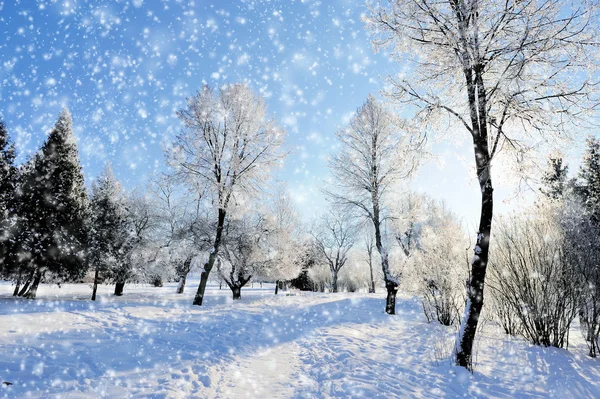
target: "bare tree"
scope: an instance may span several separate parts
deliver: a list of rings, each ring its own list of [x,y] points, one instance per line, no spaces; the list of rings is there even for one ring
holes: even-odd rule
[[[345,265],[348,259],[348,253],[355,243],[356,235],[356,226],[352,225],[349,218],[338,211],[331,210],[321,218],[319,225],[313,229],[313,235],[316,249],[321,258],[317,262],[324,260],[331,272],[331,289],[333,293],[338,292],[338,278],[339,272]]]
[[[368,259],[367,259],[369,267],[370,274],[370,278],[369,293],[375,293],[375,284],[373,272],[373,256],[374,242],[372,234],[367,234],[364,241],[367,253]]]
[[[265,102],[244,84],[236,84],[214,91],[206,86],[194,96],[188,99],[187,107],[179,111],[178,115],[185,127],[184,132],[177,137],[175,142],[168,152],[169,163],[190,185],[203,187],[211,197],[216,220],[213,243],[208,260],[202,269],[200,282],[193,304],[201,306],[209,276],[218,255],[229,208],[236,200],[245,201],[254,196],[262,189],[272,167],[276,166],[284,156],[279,150],[283,141],[284,133],[273,120],[268,118]]]
[[[502,148],[513,150],[520,160],[528,159],[528,153],[537,147],[531,143],[540,137],[546,142],[566,135],[575,122],[582,121],[598,103],[593,79],[597,64],[595,59],[596,13],[595,1],[521,0],[382,0],[372,3],[370,15],[366,20],[376,48],[392,46],[392,55],[408,67],[402,77],[391,79],[393,89],[390,95],[399,102],[411,104],[417,111],[415,117],[423,125],[440,121],[454,121],[472,137],[477,177],[481,191],[481,212],[470,278],[467,285],[467,301],[455,351],[457,364],[471,369],[473,344],[482,307],[493,212],[493,189],[491,175],[491,162]]]
[[[371,95],[358,110],[348,125],[337,132],[340,148],[329,160],[329,166],[333,176],[332,186],[326,192],[337,205],[350,206],[357,210],[374,225],[375,245],[380,256],[383,275],[387,291],[386,308],[387,314],[395,314],[395,299],[399,284],[398,277],[393,275],[390,269],[389,258],[383,235],[383,224],[386,219],[385,200],[395,183],[410,176],[416,165],[414,154],[401,133],[399,120]]]

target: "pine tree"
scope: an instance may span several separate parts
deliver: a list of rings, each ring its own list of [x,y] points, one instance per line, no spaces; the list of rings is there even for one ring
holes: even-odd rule
[[[552,200],[558,200],[563,198],[567,187],[568,167],[564,162],[562,157],[558,156],[551,156],[548,160],[547,165],[547,169],[545,170],[541,180],[543,185],[540,190],[546,197]]]
[[[90,204],[92,227],[90,234],[90,245],[89,256],[90,262],[95,268],[95,273],[92,300],[96,300],[97,285],[102,271],[104,277],[111,277],[126,260],[126,255],[131,242],[131,223],[128,212],[126,199],[120,183],[115,177],[110,166],[107,165],[97,180],[93,183]]]
[[[17,179],[17,170],[14,163],[16,153],[14,144],[9,139],[5,123],[0,119],[0,275],[5,276],[5,278],[12,268],[11,261],[9,260],[10,252],[12,231],[11,231],[15,216],[15,199]]]
[[[585,205],[591,216],[596,222],[600,222],[600,142],[597,138],[591,137],[586,141],[587,147],[579,173],[579,179],[576,191],[581,200]]]
[[[85,249],[87,241],[88,198],[84,185],[84,178],[79,161],[77,147],[73,133],[70,112],[65,109],[60,114],[57,122],[37,156],[32,160],[32,164],[24,174],[21,187],[20,226],[22,230],[22,259],[25,260],[26,269],[33,272],[33,281],[25,296],[29,298],[35,298],[38,285],[47,272],[56,281],[76,280],[82,277],[86,271],[85,256]]]

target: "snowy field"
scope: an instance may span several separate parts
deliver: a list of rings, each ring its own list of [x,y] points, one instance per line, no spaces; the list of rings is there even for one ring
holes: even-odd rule
[[[503,335],[496,327],[487,322],[477,343],[477,364],[474,376],[450,364],[453,330],[436,324],[427,324],[416,299],[400,296],[395,317],[383,314],[383,294],[336,294],[302,293],[274,296],[271,285],[243,289],[241,302],[232,303],[229,289],[208,288],[204,308],[190,306],[197,281],[191,280],[184,295],[176,295],[173,284],[162,288],[128,285],[124,297],[110,296],[113,287],[101,286],[99,302],[89,302],[90,287],[86,285],[41,286],[36,301],[13,298],[11,285],[0,283],[0,381],[12,382],[11,386],[1,385],[0,398],[85,398],[328,398],[332,397],[405,398],[471,397],[478,398],[600,398],[600,362],[585,357],[586,349],[578,332],[572,330],[570,351],[533,347],[523,341]]]

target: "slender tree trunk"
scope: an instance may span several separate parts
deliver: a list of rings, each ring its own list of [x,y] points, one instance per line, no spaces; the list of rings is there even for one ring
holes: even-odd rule
[[[178,294],[183,294],[184,292],[186,281],[186,276],[182,276],[184,275],[180,276],[178,286],[176,292]]]
[[[25,298],[31,299],[35,299],[37,294],[37,290],[42,277],[42,273],[37,269],[36,268],[35,275],[35,276],[31,285],[27,291],[24,295]]]
[[[338,273],[336,270],[332,270],[332,291],[333,293],[337,293],[338,291]]]
[[[117,296],[122,296],[123,294],[125,283],[126,282],[117,281],[115,285],[114,295]]]
[[[205,264],[201,273],[201,277],[199,286],[194,298],[193,305],[202,306],[204,295],[210,272],[214,265],[219,249],[221,243],[222,233],[224,225],[226,213],[225,209],[219,209],[218,214],[218,221],[216,234],[213,247],[209,256],[209,261]]]
[[[236,286],[232,286],[231,288],[233,299],[234,300],[240,300],[241,298],[241,287]]]
[[[371,259],[369,260],[370,276],[370,282],[369,293],[375,293],[375,285],[373,271],[373,267]]]
[[[279,287],[279,280],[276,280],[275,285],[275,295],[278,295]]]
[[[466,72],[473,129],[473,142],[478,181],[481,189],[481,209],[479,229],[474,250],[474,255],[471,265],[470,277],[467,283],[467,299],[456,345],[456,364],[472,371],[472,351],[479,319],[484,300],[484,285],[489,256],[489,250],[493,212],[493,189],[491,177],[491,160],[488,146],[487,123],[485,99],[485,89],[480,75],[479,68],[475,67],[475,78],[472,84],[468,84],[474,74]]]
[[[91,300],[94,301],[96,300],[96,296],[98,284],[99,276],[99,266],[96,266],[95,271],[94,277],[93,290]]]

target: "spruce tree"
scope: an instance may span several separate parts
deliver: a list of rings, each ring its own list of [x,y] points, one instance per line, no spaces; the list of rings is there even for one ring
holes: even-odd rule
[[[560,200],[564,195],[567,187],[568,167],[564,162],[562,157],[558,156],[551,156],[547,162],[547,167],[542,177],[542,186],[540,190],[546,197],[552,200]]]
[[[579,183],[576,191],[582,201],[589,212],[592,218],[596,223],[600,222],[600,142],[597,138],[591,137],[586,141],[587,147],[579,173]]]
[[[20,209],[23,249],[22,253],[27,265],[26,269],[33,271],[33,281],[25,296],[29,298],[35,298],[38,285],[43,277],[47,274],[55,281],[76,280],[84,276],[86,270],[85,251],[87,240],[88,199],[84,184],[84,178],[79,161],[77,147],[72,129],[72,120],[69,112],[66,108],[60,114],[57,122],[37,156],[32,160],[32,164],[24,174],[21,188]]]
[[[0,275],[6,277],[11,273],[14,266],[11,260],[12,235],[12,227],[15,221],[15,199],[17,180],[17,170],[14,164],[16,152],[15,147],[9,138],[5,123],[0,119]]]
[[[93,185],[90,206],[92,221],[92,228],[90,234],[90,247],[89,256],[90,262],[95,268],[95,273],[92,300],[96,299],[97,286],[101,272],[103,278],[115,278],[115,274],[122,269],[122,265],[127,261],[127,256],[131,242],[131,223],[127,206],[127,202],[120,183],[115,178],[111,168],[108,164]]]

